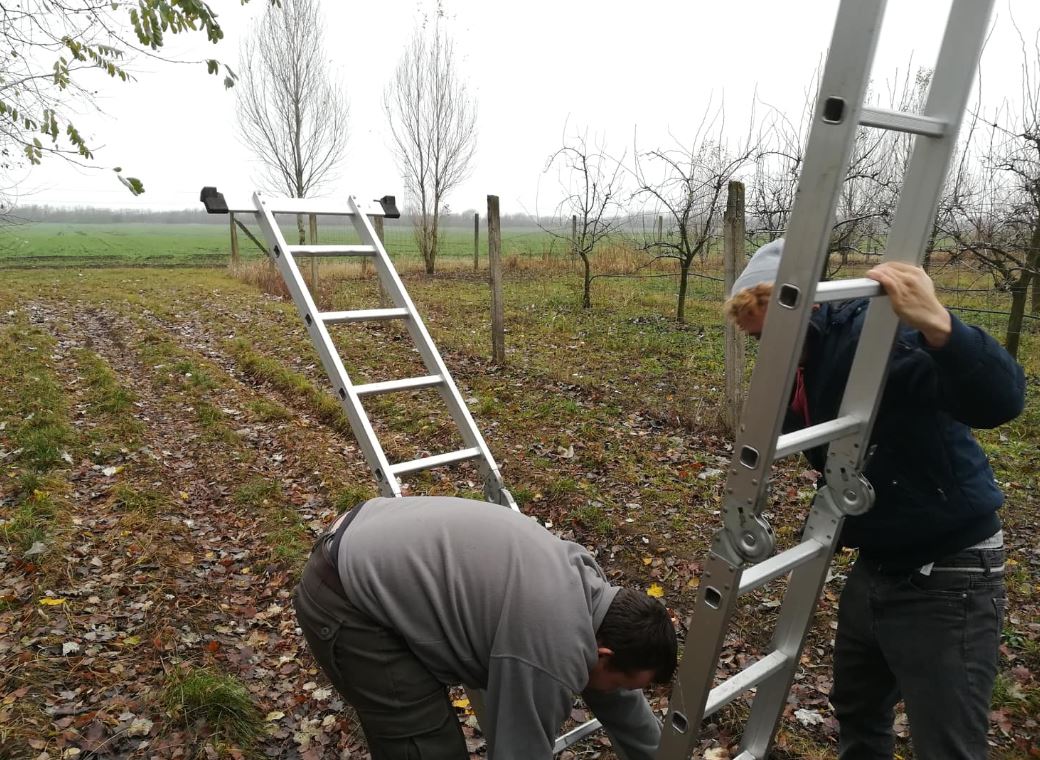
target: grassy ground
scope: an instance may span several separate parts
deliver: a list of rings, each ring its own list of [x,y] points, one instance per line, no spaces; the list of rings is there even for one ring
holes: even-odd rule
[[[0,285],[0,508],[3,512],[0,600],[0,756],[206,756],[337,757],[360,746],[357,725],[316,670],[295,628],[288,596],[313,536],[340,510],[373,493],[372,481],[291,305],[217,269],[49,269],[7,271]],[[525,266],[520,260],[506,274],[507,368],[488,364],[488,286],[463,266],[431,278],[409,272],[406,283],[520,503],[559,534],[591,546],[615,582],[660,589],[680,620],[687,618],[702,561],[716,529],[730,442],[720,427],[722,345],[717,283],[697,278],[684,325],[673,323],[674,279],[597,279],[593,310],[581,311],[574,273]],[[993,758],[1029,758],[1040,752],[1040,559],[1035,538],[1040,421],[1037,334],[1028,333],[1021,352],[1031,381],[1028,411],[1010,426],[980,434],[1009,498],[1004,513],[1012,556],[1002,669],[994,704]],[[826,701],[835,603],[850,555],[841,555],[824,594],[778,742],[778,758],[833,757],[834,722]],[[367,406],[392,462],[458,447],[446,414],[430,411],[434,394],[419,390],[402,398],[379,397]],[[417,363],[405,334],[390,325],[337,329],[337,344],[356,383],[415,375]],[[776,583],[745,599],[722,654],[727,672],[762,653],[782,588]],[[796,461],[780,464],[770,518],[783,544],[794,542],[815,477]],[[318,296],[323,309],[364,308],[379,300],[374,284],[354,269],[324,269]],[[475,471],[464,467],[418,475],[409,482],[414,491],[473,495],[480,490]],[[740,700],[714,718],[703,745],[725,747],[734,741],[748,703]],[[573,749],[583,759],[605,751],[595,738]],[[264,280],[257,267],[241,276]]]

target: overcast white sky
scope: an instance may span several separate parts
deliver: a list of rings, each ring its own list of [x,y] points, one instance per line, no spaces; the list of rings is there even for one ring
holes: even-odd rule
[[[500,195],[503,212],[551,212],[559,191],[555,175],[542,173],[548,156],[561,145],[565,126],[601,138],[615,155],[631,151],[636,130],[641,150],[691,138],[709,103],[725,102],[727,125],[746,125],[753,96],[798,117],[816,68],[825,54],[838,6],[838,0],[733,0],[723,3],[700,0],[651,0],[640,5],[622,0],[525,0],[509,3],[486,0],[444,0],[463,73],[478,104],[478,146],[473,174],[448,200],[454,210],[484,209],[486,194]],[[103,115],[84,114],[76,120],[82,132],[93,136],[99,171],[87,172],[52,159],[24,174],[15,193],[21,203],[123,207],[181,208],[197,206],[200,187],[213,184],[223,192],[252,193],[258,174],[248,151],[237,141],[233,94],[199,65],[176,65],[141,59],[133,67],[139,80],[129,85],[106,80],[100,83]],[[352,126],[347,153],[329,193],[371,198],[403,192],[390,145],[381,94],[426,4],[417,0],[325,1],[327,54],[350,99]],[[932,65],[951,0],[890,0],[874,71],[875,85],[882,88],[908,65]],[[1040,26],[1040,1],[998,0],[992,35],[982,61],[984,102],[993,103],[1020,92],[1021,45],[1011,22],[1012,15],[1030,45]],[[227,36],[220,45],[173,43],[168,52],[187,58],[217,57],[236,65],[240,38],[264,11],[266,1],[211,0]],[[143,179],[147,192],[136,200],[117,182],[111,166]]]

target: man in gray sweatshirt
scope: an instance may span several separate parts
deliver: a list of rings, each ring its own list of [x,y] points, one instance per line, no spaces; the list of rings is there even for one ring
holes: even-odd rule
[[[318,664],[359,716],[374,760],[460,760],[467,757],[466,746],[445,686],[459,684],[486,691],[486,709],[480,717],[490,760],[551,760],[555,737],[578,692],[606,729],[620,754],[629,760],[652,758],[661,730],[641,690],[653,682],[668,683],[676,666],[677,648],[674,628],[664,606],[642,593],[610,585],[591,554],[580,545],[557,538],[532,519],[514,511],[482,502],[446,497],[373,498],[343,516],[316,545],[293,597],[300,626]]]

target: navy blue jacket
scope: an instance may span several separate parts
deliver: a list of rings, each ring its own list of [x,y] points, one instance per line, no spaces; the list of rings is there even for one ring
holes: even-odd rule
[[[968,326],[952,315],[952,333],[945,347],[935,350],[927,348],[920,332],[901,325],[893,350],[886,387],[873,430],[865,474],[875,489],[876,499],[872,511],[846,520],[841,539],[845,546],[860,547],[861,554],[894,569],[913,568],[966,548],[994,534],[1002,525],[996,513],[1004,499],[989,464],[970,428],[993,428],[1016,417],[1024,407],[1025,386],[1024,371],[996,341],[979,328]],[[836,418],[867,308],[866,299],[821,305],[811,318],[803,367],[810,420],[813,424]],[[814,467],[823,471],[826,446],[805,453]],[[789,413],[787,428],[804,425]]]

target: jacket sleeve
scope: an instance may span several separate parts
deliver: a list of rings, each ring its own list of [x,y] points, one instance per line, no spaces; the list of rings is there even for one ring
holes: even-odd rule
[[[951,334],[946,345],[938,349],[929,348],[918,331],[910,331],[906,340],[920,351],[920,361],[894,361],[889,381],[895,391],[937,406],[965,425],[977,428],[993,428],[1015,418],[1025,406],[1025,379],[1022,367],[990,336],[979,328],[966,325],[951,313]]]
[[[573,693],[568,687],[546,672],[516,657],[494,656],[489,665],[489,678],[486,699],[486,715],[477,717],[487,740],[489,760],[552,760],[556,734],[573,704]]]
[[[616,753],[625,760],[653,760],[661,735],[661,726],[641,691],[623,690],[609,693],[587,690],[581,694],[586,704],[601,723],[612,741]]]

